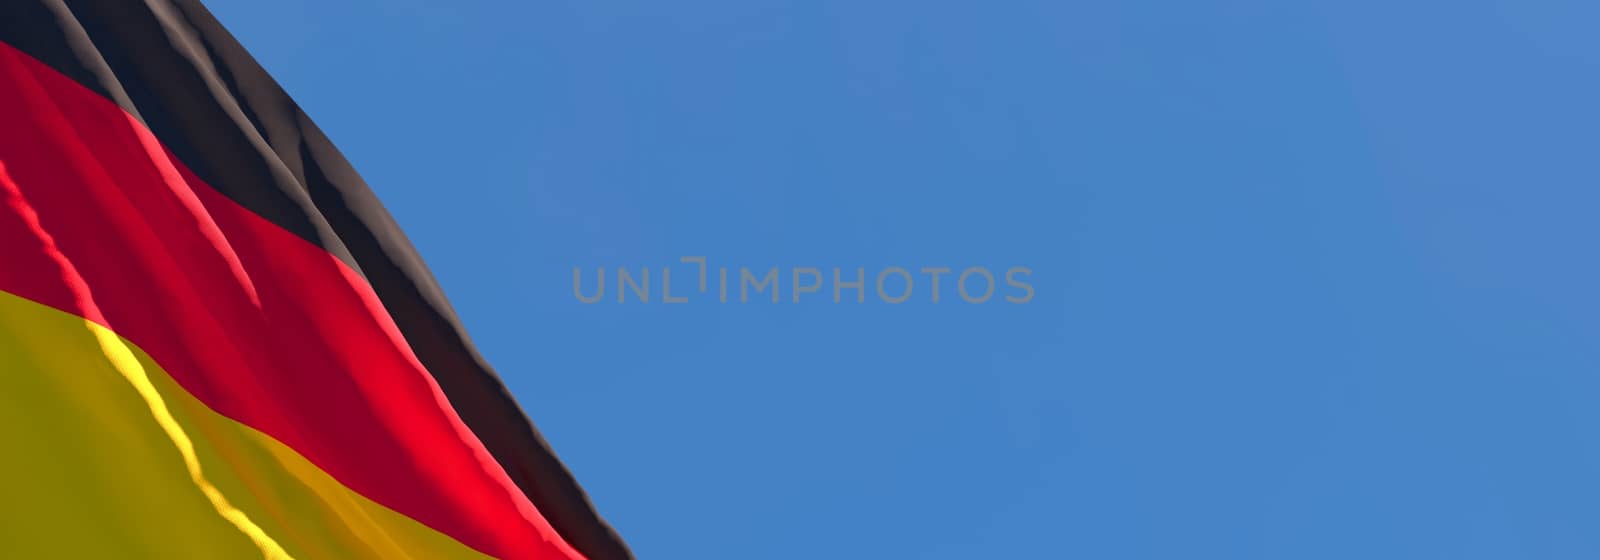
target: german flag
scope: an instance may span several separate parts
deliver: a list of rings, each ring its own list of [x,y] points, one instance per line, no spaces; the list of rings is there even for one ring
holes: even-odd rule
[[[427,268],[369,188],[317,127],[197,0],[6,0],[0,3],[0,480],[0,558],[321,559],[623,559],[631,556],[474,347]]]

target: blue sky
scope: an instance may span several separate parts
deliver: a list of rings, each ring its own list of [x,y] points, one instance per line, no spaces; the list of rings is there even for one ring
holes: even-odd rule
[[[429,261],[478,343],[641,558],[772,560],[827,558],[1368,559],[1600,558],[1600,345],[1600,218],[1599,4],[1577,0],[1416,2],[1078,1],[423,1],[210,0],[209,5],[356,163]],[[948,291],[940,303],[829,305],[827,295],[799,304],[581,304],[571,294],[572,267],[669,267],[688,254],[733,267],[1030,267],[1036,295],[1028,304],[963,304]]]

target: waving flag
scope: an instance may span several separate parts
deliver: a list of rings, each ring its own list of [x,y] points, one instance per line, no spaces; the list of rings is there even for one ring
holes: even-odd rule
[[[196,0],[10,0],[0,3],[0,446],[0,558],[146,558],[621,559],[630,555],[474,348],[424,264],[369,189],[323,134],[220,24]]]

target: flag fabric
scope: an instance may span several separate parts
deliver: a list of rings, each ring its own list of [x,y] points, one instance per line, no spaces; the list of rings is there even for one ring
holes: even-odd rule
[[[8,0],[0,3],[0,461],[0,558],[141,558],[624,559],[631,555],[471,343],[436,282],[373,193],[317,127],[197,0]]]

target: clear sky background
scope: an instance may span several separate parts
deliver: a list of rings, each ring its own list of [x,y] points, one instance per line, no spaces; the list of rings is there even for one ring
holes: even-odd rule
[[[1600,559],[1600,108],[1600,5],[1587,0],[1405,2],[1123,1],[407,0],[210,0],[211,7],[355,162],[428,260],[479,344],[609,518],[644,559]],[[580,304],[571,293],[571,267],[668,267],[685,255],[706,255],[715,267],[1030,266],[1037,295],[1031,303],[967,305],[946,290],[940,303],[831,305],[831,293],[798,304]],[[674,289],[693,285],[681,264]]]

